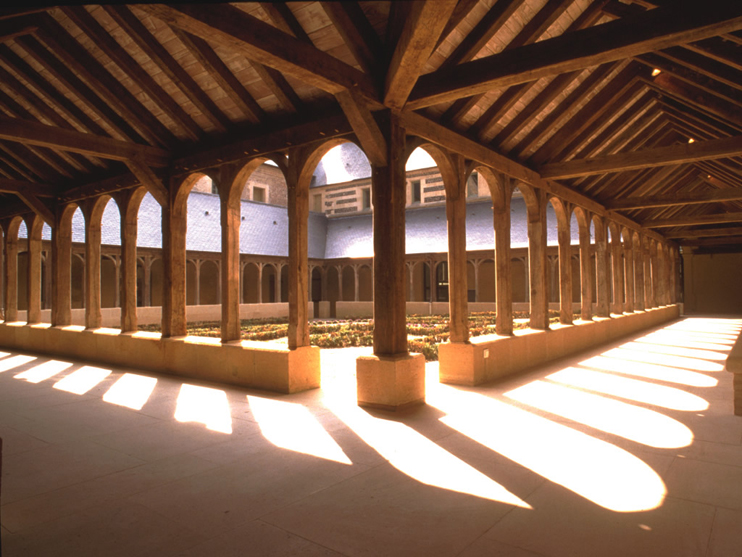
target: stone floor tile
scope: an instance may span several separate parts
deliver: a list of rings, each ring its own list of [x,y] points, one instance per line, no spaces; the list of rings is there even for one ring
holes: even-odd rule
[[[732,509],[742,510],[742,467],[711,463],[688,458],[675,460],[666,475],[666,481],[669,491],[676,497]]]
[[[706,557],[742,557],[742,511],[721,508],[717,508],[708,552]]]

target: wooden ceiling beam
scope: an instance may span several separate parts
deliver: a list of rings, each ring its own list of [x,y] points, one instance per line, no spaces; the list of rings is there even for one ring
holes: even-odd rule
[[[14,118],[0,118],[0,138],[17,142],[91,155],[113,160],[125,161],[137,158],[144,160],[148,165],[163,167],[168,165],[170,156],[168,152],[160,148],[142,145],[70,130]]]
[[[372,99],[377,99],[377,94],[369,77],[325,52],[309,46],[304,42],[265,23],[235,7],[221,4],[199,5],[182,4],[177,6],[146,4],[136,6],[141,10],[175,27],[215,44],[219,44],[239,51],[249,59],[292,76],[308,84],[333,94],[357,85],[363,94]]]
[[[123,116],[146,138],[154,144],[167,145],[172,144],[175,138],[171,131],[140,103],[136,97],[79,43],[50,15],[44,15],[42,28],[37,36],[66,66],[85,81],[109,106],[114,107]]]
[[[612,201],[607,204],[607,208],[614,210],[629,210],[667,206],[699,204],[706,204],[742,200],[742,188],[730,189],[711,191],[706,191],[697,193],[675,194],[661,196],[641,197],[634,197],[619,199]]]
[[[724,228],[703,229],[674,232],[668,232],[666,235],[667,238],[675,239],[676,238],[702,238],[720,236],[738,236],[742,235],[742,227],[722,227]]]
[[[697,161],[728,157],[742,154],[742,136],[733,137],[657,148],[584,159],[579,159],[545,165],[540,168],[540,172],[543,177],[558,179],[570,178],[595,174],[599,174],[660,166],[684,164]]]
[[[656,54],[721,83],[725,84],[730,87],[742,90],[742,72],[739,71],[727,65],[719,63],[712,59],[680,47],[676,47],[658,51]]]
[[[659,228],[678,227],[737,222],[742,222],[742,212],[736,212],[732,213],[724,213],[709,215],[704,215],[680,218],[660,219],[643,221],[642,225],[646,228]]]
[[[142,158],[137,158],[126,160],[126,165],[139,181],[155,199],[161,206],[166,207],[169,202],[169,191],[167,187],[159,177]]]
[[[0,44],[25,35],[29,35],[34,33],[39,29],[38,21],[34,15],[20,15],[22,16],[7,18],[0,18]]]
[[[168,95],[141,66],[101,25],[83,6],[67,6],[60,8],[64,14],[80,28],[87,37],[95,43],[97,48],[114,62],[123,72],[127,76],[142,89],[145,94],[192,140],[198,140],[203,131],[185,110]],[[229,129],[220,122],[216,122],[216,126],[219,131],[223,132]]]
[[[93,197],[97,197],[101,195],[113,193],[142,185],[139,180],[134,174],[128,173],[99,180],[65,190],[58,197],[59,202],[63,204],[72,202],[76,202]]]
[[[35,213],[46,222],[49,226],[53,227],[55,222],[53,211],[41,200],[34,194],[27,192],[18,192],[16,195]]]
[[[260,2],[261,7],[276,26],[278,28],[285,33],[291,34],[298,39],[312,45],[312,41],[296,18],[288,5],[284,2]]]
[[[378,166],[387,166],[387,143],[373,116],[362,98],[353,90],[336,93],[336,98],[359,140],[363,149],[371,164]]]
[[[726,246],[731,245],[742,245],[742,237],[737,237],[729,235],[731,236],[720,238],[695,239],[687,240],[680,240],[678,243],[685,247],[694,247],[698,248],[705,247]]]
[[[52,168],[31,149],[28,146],[18,143],[1,142],[0,148],[13,158],[17,168],[21,166],[44,182],[53,183],[55,175]],[[36,181],[36,179],[26,174],[24,176],[32,181]]]
[[[732,44],[720,38],[716,37],[708,40],[683,45],[682,47],[734,68],[739,71],[742,71],[742,48],[738,45]]]
[[[377,77],[381,76],[383,71],[379,61],[385,60],[385,52],[382,43],[357,2],[339,2],[321,2],[322,7],[355,59],[364,71],[370,75]]]
[[[456,0],[437,0],[433,2],[426,2],[422,1],[414,2],[409,13],[400,38],[397,44],[388,69],[385,83],[383,105],[395,109],[401,109],[405,104],[418,78],[422,73],[437,41],[447,21],[456,5]]]
[[[692,41],[700,40],[742,28],[742,6],[736,3],[712,1],[703,3],[685,2],[677,6],[666,6],[635,16],[580,30],[442,70],[421,77],[411,94],[408,108],[417,109],[485,92],[626,58]]]
[[[26,193],[34,195],[38,197],[57,197],[59,192],[58,188],[47,184],[9,179],[0,179],[0,192],[17,194],[20,193]]]

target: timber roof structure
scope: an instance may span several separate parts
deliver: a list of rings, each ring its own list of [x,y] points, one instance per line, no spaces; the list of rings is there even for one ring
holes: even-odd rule
[[[329,138],[346,137],[360,143],[373,165],[383,159],[383,140],[373,115],[384,108],[398,111],[406,131],[631,228],[643,227],[685,246],[742,246],[742,3],[719,0],[438,0],[427,2],[312,2],[160,5],[144,4],[2,8],[0,17],[0,219],[33,211],[51,223],[56,205],[143,185],[160,201],[165,198],[169,178]]]

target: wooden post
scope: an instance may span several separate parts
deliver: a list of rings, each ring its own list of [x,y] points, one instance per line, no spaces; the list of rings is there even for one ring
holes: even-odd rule
[[[537,205],[535,210],[528,210],[528,221],[529,255],[530,271],[530,328],[546,330],[549,326],[547,294],[548,290],[547,277],[547,264],[546,243],[547,239],[546,222],[546,199],[544,190],[536,190]]]
[[[262,305],[263,301],[262,285],[263,279],[263,273],[264,263],[261,262],[256,264],[257,266],[257,289],[256,287],[257,303]]]
[[[288,346],[290,350],[309,345],[308,296],[308,228],[309,206],[309,184],[300,183],[299,174],[306,159],[298,148],[290,152],[286,180],[288,189],[289,249],[288,286],[289,319]],[[280,289],[280,273],[277,282]]]
[[[407,354],[406,311],[404,292],[405,232],[405,189],[406,184],[405,161],[402,155],[405,147],[405,134],[394,114],[386,113],[383,124],[387,144],[388,154],[386,166],[372,165],[372,193],[374,201],[373,224],[374,258],[373,262],[374,302],[374,355],[398,355]]]
[[[562,202],[564,206],[564,218],[558,221],[558,251],[559,273],[560,313],[560,324],[573,324],[572,275],[571,250],[571,225],[569,205],[565,202]]]
[[[85,328],[90,329],[100,328],[102,323],[101,308],[101,226],[102,208],[98,211],[96,206],[102,200],[89,200],[82,208],[85,218],[85,229],[86,233],[85,244]]]
[[[38,215],[34,214],[26,221],[27,229],[28,250],[27,255],[27,323],[30,324],[41,322],[41,233],[43,224],[43,220]]]
[[[469,341],[468,317],[468,296],[467,273],[466,244],[466,186],[464,160],[461,155],[451,155],[454,171],[450,184],[446,182],[446,207],[448,251],[449,295],[450,342],[465,343]]]
[[[238,183],[236,170],[231,166],[221,167],[219,184],[222,243],[221,264],[221,339],[223,343],[240,340],[241,336],[239,313],[240,291],[240,235],[241,211],[240,196],[242,183]]]
[[[651,241],[649,253],[649,264],[652,271],[649,273],[651,285],[651,298],[650,307],[658,307],[658,289],[659,285],[658,278],[658,245],[656,241]]]
[[[138,213],[140,203],[143,196],[142,190],[136,189],[116,198],[121,214],[120,228],[121,240],[121,258],[120,266],[122,283],[120,305],[121,309],[120,324],[122,333],[136,332],[138,327],[137,308],[137,257]]]
[[[146,256],[143,261],[143,306],[148,307],[152,305],[151,286],[151,268],[153,261],[152,256]],[[164,254],[164,247],[163,252]]]
[[[17,290],[18,280],[17,258],[18,254],[18,230],[22,219],[18,218],[10,221],[3,227],[6,233],[4,239],[5,271],[5,322],[15,322],[18,318]]]
[[[495,247],[494,251],[495,267],[496,309],[496,333],[500,335],[512,335],[513,329],[512,275],[511,270],[511,212],[512,186],[511,179],[502,173],[495,178],[501,182],[500,188],[491,187],[491,195],[493,199],[493,218]]]
[[[597,313],[598,317],[610,317],[610,295],[608,269],[608,264],[610,253],[608,249],[607,234],[607,223],[600,217],[594,218],[595,230],[596,262]]]
[[[612,230],[611,241],[612,264],[613,284],[613,298],[612,313],[618,314],[622,314],[624,309],[623,299],[624,293],[624,272],[622,258],[622,246],[620,232],[615,226]]]
[[[51,316],[52,326],[67,326],[71,324],[71,266],[72,246],[71,209],[68,213],[58,207],[55,216],[55,224],[52,230],[52,272],[53,276],[52,287],[52,307]]]
[[[173,184],[171,184],[168,204],[162,208],[163,271],[162,316],[162,338],[182,336],[187,335],[186,304],[186,222],[185,209],[186,199],[180,200],[176,206]]]
[[[645,311],[645,289],[644,266],[644,252],[643,239],[639,236],[635,236],[635,240],[633,243],[634,269],[635,277],[635,311]]]
[[[634,266],[633,245],[630,237],[627,237],[624,241],[623,247],[624,247],[623,253],[625,282],[625,300],[624,311],[630,313],[634,312],[635,277],[634,272]]]
[[[592,286],[590,265],[591,261],[590,246],[590,215],[584,212],[584,222],[578,220],[579,238],[580,276],[581,308],[581,319],[587,321],[592,320]]]

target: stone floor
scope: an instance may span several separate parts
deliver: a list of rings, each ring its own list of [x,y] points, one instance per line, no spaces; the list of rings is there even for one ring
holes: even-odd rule
[[[0,360],[0,436],[5,442],[2,485],[2,540],[4,557],[35,556],[210,556],[509,556],[516,557],[635,556],[742,556],[742,418],[732,415],[731,374],[724,371],[724,358],[742,328],[742,319],[690,318],[501,383],[471,390],[438,384],[436,364],[428,364],[427,405],[399,416],[365,411],[355,406],[354,361],[360,350],[323,351],[323,389],[291,396],[210,385],[123,369],[104,369],[82,363],[3,351]]]

